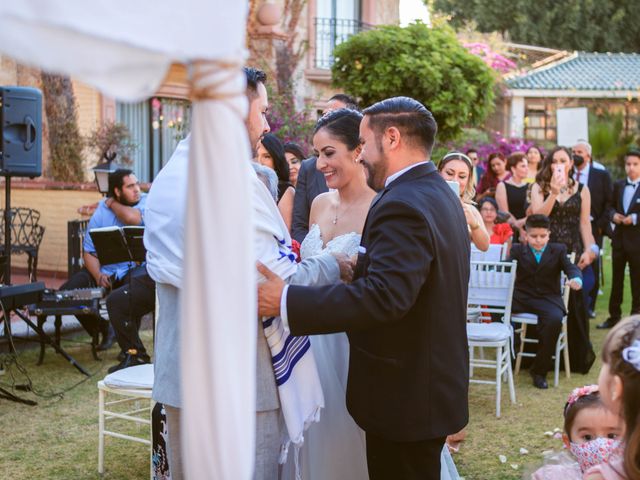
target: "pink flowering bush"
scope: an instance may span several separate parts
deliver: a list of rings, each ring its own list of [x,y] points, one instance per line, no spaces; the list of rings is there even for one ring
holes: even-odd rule
[[[500,54],[491,50],[491,49],[487,44],[479,42],[469,43],[463,45],[469,50],[469,52],[479,57],[492,69],[502,74],[507,73],[517,68],[516,63]]]
[[[302,147],[303,151],[310,155],[312,136],[316,121],[315,114],[310,109],[306,108],[300,111],[296,110],[293,99],[284,96],[272,95],[270,97],[271,101],[267,117],[272,132],[278,136],[284,143],[291,142],[296,143]]]
[[[448,142],[434,152],[434,157],[437,161],[448,152],[453,150],[465,153],[469,149],[475,149],[478,153],[480,159],[484,163],[492,152],[501,152],[506,157],[512,153],[517,152],[525,152],[532,146],[539,147],[543,156],[545,153],[544,149],[538,144],[532,141],[513,137],[505,137],[498,131],[488,135],[488,139],[470,139],[466,140],[462,139],[456,142]]]

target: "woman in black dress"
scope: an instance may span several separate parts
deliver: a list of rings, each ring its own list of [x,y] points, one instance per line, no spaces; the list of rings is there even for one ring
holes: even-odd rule
[[[590,222],[590,209],[591,199],[588,187],[574,181],[574,165],[570,152],[563,147],[556,147],[546,156],[531,192],[531,211],[535,213],[547,215],[551,222],[550,242],[565,244],[568,252],[574,252],[578,261],[577,266],[583,270],[597,258],[596,250]],[[595,358],[589,338],[589,327],[586,309],[582,292],[572,290],[569,301],[568,324],[568,336],[571,370],[587,374]],[[556,169],[561,171],[556,175]]]
[[[527,197],[527,193],[529,184],[525,182],[528,172],[528,164],[525,155],[521,152],[513,152],[507,159],[507,165],[508,169],[511,173],[511,177],[498,184],[496,188],[496,199],[498,206],[501,211],[509,213],[509,217],[508,222],[516,234],[514,239],[517,241],[521,234],[526,220],[526,212],[528,204]]]

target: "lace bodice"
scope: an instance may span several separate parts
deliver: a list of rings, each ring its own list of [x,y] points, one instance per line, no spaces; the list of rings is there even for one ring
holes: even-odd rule
[[[550,241],[565,244],[568,252],[575,252],[578,258],[583,250],[582,240],[580,232],[580,217],[582,200],[581,197],[582,185],[579,185],[578,191],[563,203],[556,201],[549,216],[551,227]]]
[[[361,235],[355,232],[344,234],[332,239],[325,245],[323,240],[321,231],[319,225],[313,224],[307,235],[302,242],[300,251],[302,259],[321,254],[325,251],[328,253],[343,253],[349,256],[357,254],[361,239]]]

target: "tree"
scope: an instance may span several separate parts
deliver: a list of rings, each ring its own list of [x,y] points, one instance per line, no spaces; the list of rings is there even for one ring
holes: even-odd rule
[[[640,48],[640,31],[637,27],[640,22],[640,9],[636,0],[541,0],[534,2],[527,0],[426,0],[435,10],[450,16],[450,23],[457,28],[473,20],[481,32],[500,32],[514,42],[542,46],[559,49],[604,52],[638,52]]]
[[[83,159],[82,155],[83,143],[79,131],[76,106],[72,83],[69,77],[42,72],[42,79],[43,93],[49,132],[49,141],[51,152],[51,176],[56,180],[68,182],[84,181]]]
[[[118,164],[123,165],[129,165],[133,163],[132,157],[139,146],[133,140],[130,131],[127,126],[121,123],[107,122],[94,129],[85,139],[85,146],[96,155],[97,163],[103,162],[106,159],[115,154],[115,159]]]
[[[369,105],[385,98],[403,95],[412,97],[421,102],[431,110],[437,120],[439,129],[438,138],[443,141],[455,138],[461,131],[462,127],[480,125],[493,108],[495,74],[480,58],[472,54],[459,43],[451,29],[446,26],[430,28],[419,22],[405,27],[385,26],[355,35],[334,49],[335,62],[332,68],[332,77],[334,85],[349,93],[360,97],[364,105]]]

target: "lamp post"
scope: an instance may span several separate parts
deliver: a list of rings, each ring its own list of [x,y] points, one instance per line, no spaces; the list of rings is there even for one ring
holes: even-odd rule
[[[103,158],[103,161],[97,165],[92,169],[95,175],[95,179],[98,191],[104,195],[108,194],[109,186],[109,175],[115,171],[117,167],[113,162],[116,156],[115,152],[110,153],[106,153]]]

